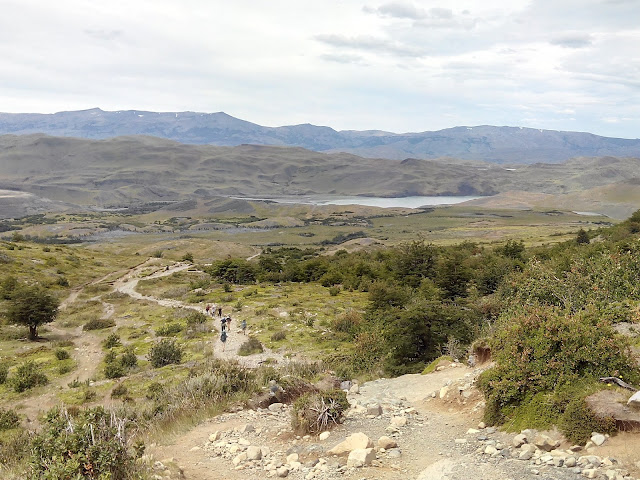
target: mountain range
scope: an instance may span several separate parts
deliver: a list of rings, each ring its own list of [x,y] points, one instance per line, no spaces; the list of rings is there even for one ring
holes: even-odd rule
[[[400,134],[376,130],[364,131],[347,130],[337,131],[329,127],[307,124],[276,127],[267,127],[235,118],[225,113],[121,111],[110,112],[95,108],[87,110],[62,112],[51,114],[15,113],[0,113],[0,134],[19,134],[42,133],[54,136],[102,139],[130,135],[145,135],[168,139],[181,143],[224,146],[254,145],[293,146],[324,153],[342,152],[369,158],[381,158],[403,160],[408,158],[431,159],[444,158],[505,164],[560,163],[577,156],[590,157],[612,156],[617,157],[640,157],[640,139],[609,138],[586,133],[534,129],[530,128],[485,126],[457,127],[437,131]]]

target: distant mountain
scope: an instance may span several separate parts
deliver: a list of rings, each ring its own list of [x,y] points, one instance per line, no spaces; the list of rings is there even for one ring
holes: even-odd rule
[[[300,147],[319,152],[346,152],[363,157],[402,160],[407,158],[432,159],[445,157],[502,164],[559,163],[577,156],[592,157],[606,156],[623,157],[640,157],[640,139],[626,139],[602,137],[587,133],[567,132],[515,127],[496,127],[492,126],[458,127],[432,132],[410,133],[399,134],[381,131],[337,131],[332,128],[307,124],[281,127],[266,127],[235,118],[225,113],[167,112],[126,111],[108,112],[96,108],[90,110],[63,112],[52,114],[0,113],[0,134],[17,134],[40,133],[56,136],[102,139],[126,135],[149,135],[188,144],[206,144],[222,146],[235,146],[245,144]]]

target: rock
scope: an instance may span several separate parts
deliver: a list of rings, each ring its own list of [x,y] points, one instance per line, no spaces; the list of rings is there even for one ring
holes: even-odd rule
[[[529,450],[524,450],[523,452],[522,450],[518,457],[519,460],[530,460],[533,456],[534,454],[535,453]]]
[[[640,391],[637,391],[630,397],[627,403],[627,405],[631,407],[640,409]]]
[[[521,451],[527,451],[532,453],[533,454],[538,450],[536,446],[532,444],[524,444],[520,447]]]
[[[479,429],[469,428],[466,433],[470,435],[472,434],[476,434],[480,433],[480,431]]]
[[[388,458],[397,458],[401,457],[402,454],[400,449],[396,448],[394,448],[387,451],[386,454]]]
[[[289,473],[289,469],[287,467],[283,466],[276,470],[276,473],[278,477],[283,478],[287,477]]]
[[[363,449],[358,448],[351,451],[349,454],[347,461],[347,468],[358,467],[362,467],[370,464],[377,457],[373,448],[369,448]]]
[[[478,425],[478,429],[480,429],[481,430],[486,428],[486,426],[485,422],[480,422]]]
[[[382,414],[382,407],[378,404],[371,404],[367,406],[367,415],[378,416]]]
[[[240,433],[246,433],[255,431],[255,427],[251,424],[245,424],[241,426],[240,426],[237,431]]]
[[[269,456],[271,452],[269,447],[267,446],[261,446],[260,449],[261,449],[262,457],[263,458],[267,457]]]
[[[347,454],[352,451],[356,449],[362,449],[373,448],[374,446],[373,442],[368,436],[361,432],[353,434],[349,436],[342,442],[332,448],[332,449],[327,452],[332,455],[340,455]]]
[[[294,462],[298,462],[299,460],[299,455],[296,453],[292,453],[286,457],[286,463],[292,464],[290,463]]]
[[[378,440],[377,445],[378,443],[378,447],[383,448],[386,450],[397,447],[397,442],[393,439],[387,436],[381,436]]]
[[[582,470],[582,475],[586,477],[586,478],[593,479],[597,477],[597,469],[586,469]]]
[[[318,438],[319,438],[320,441],[324,441],[328,439],[330,435],[330,433],[329,431],[325,431],[320,434]]]
[[[548,452],[557,447],[561,443],[552,439],[546,435],[539,435],[535,437],[533,444],[541,450]]]
[[[485,454],[493,456],[498,454],[498,450],[493,446],[491,445],[487,445],[484,450],[484,452]]]
[[[340,389],[343,390],[349,391],[353,384],[352,382],[347,380],[348,381],[342,381],[340,384]]]
[[[269,411],[277,413],[278,412],[282,411],[282,410],[284,406],[282,403],[277,402],[269,405],[268,410],[269,408]]]
[[[524,434],[520,433],[513,438],[512,443],[514,447],[518,448],[522,446],[523,444],[528,443],[527,436]]]
[[[352,394],[359,394],[359,385],[357,384],[353,384],[349,390],[349,393]]]
[[[403,416],[398,416],[400,417],[393,417],[391,420],[391,425],[397,427],[401,427],[406,426],[407,422],[407,417]]]
[[[236,466],[243,462],[247,460],[247,454],[246,452],[242,452],[235,457],[233,458],[232,463]]]
[[[252,443],[247,440],[243,438],[239,438],[237,443],[239,444],[237,445],[245,446],[247,447]]]
[[[441,388],[439,394],[439,398],[441,399],[445,398],[449,391],[449,387],[447,386],[445,386]]]
[[[260,447],[254,446],[249,446],[247,449],[246,454],[247,456],[247,460],[260,460],[262,457],[262,451]]]
[[[215,442],[221,439],[221,432],[219,431],[215,431],[214,433],[210,434],[208,439],[209,439],[210,442]]]
[[[566,458],[564,464],[566,467],[571,468],[575,467],[577,463],[576,458],[572,456],[570,456]]]
[[[600,446],[606,441],[606,437],[603,435],[599,433],[594,433],[591,438],[591,440],[596,446]]]

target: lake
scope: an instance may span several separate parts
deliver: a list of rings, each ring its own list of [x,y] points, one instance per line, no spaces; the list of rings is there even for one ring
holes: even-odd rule
[[[283,196],[267,198],[232,197],[247,200],[252,200],[269,201],[286,204],[329,205],[357,205],[378,207],[385,208],[416,208],[443,205],[452,205],[480,198],[479,196],[419,196],[397,197],[378,197],[356,196],[322,195],[305,195],[301,196]]]

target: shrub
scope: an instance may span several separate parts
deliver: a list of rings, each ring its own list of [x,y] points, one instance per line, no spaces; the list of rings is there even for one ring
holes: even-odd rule
[[[45,385],[48,383],[48,379],[45,374],[41,373],[39,367],[32,361],[28,361],[18,366],[14,374],[11,378],[10,381],[15,392],[19,393],[40,385]]]
[[[182,348],[172,339],[163,339],[152,347],[148,355],[148,359],[154,368],[158,368],[170,364],[178,364],[182,361],[183,352]]]
[[[225,293],[229,293],[232,292],[232,287],[230,283],[224,283],[223,286],[223,290]]]
[[[68,350],[61,348],[57,348],[55,351],[55,355],[58,360],[65,360],[70,358],[70,354]]]
[[[128,421],[101,407],[77,412],[77,416],[73,417],[65,410],[56,408],[48,412],[41,432],[34,436],[31,455],[29,480],[44,479],[105,479],[120,480],[140,478],[134,457],[128,449]]]
[[[73,371],[74,367],[74,365],[72,364],[67,363],[60,365],[60,367],[58,369],[58,373],[61,375],[63,375]]]
[[[336,296],[339,294],[340,290],[341,289],[337,286],[332,286],[328,288],[330,296]]]
[[[564,436],[571,442],[575,444],[585,444],[590,438],[593,432],[606,433],[611,434],[617,430],[614,418],[601,418],[595,415],[589,408],[583,398],[579,398],[569,403],[561,417],[560,416],[559,427]]]
[[[3,363],[0,363],[0,385],[5,383],[7,381],[8,373],[9,368],[7,364]]]
[[[203,324],[207,322],[207,316],[201,312],[193,311],[188,314],[188,315],[186,319],[187,323],[187,325],[192,326]]]
[[[121,363],[113,361],[114,362],[109,362],[105,364],[104,369],[104,374],[106,378],[111,379],[119,378],[125,375],[125,369]]]
[[[162,394],[164,393],[165,389],[163,384],[157,382],[153,382],[147,387],[147,391],[145,395],[147,399],[151,400],[155,400],[159,399]]]
[[[349,406],[345,392],[341,390],[334,390],[330,392],[318,393],[307,393],[298,398],[293,405],[291,424],[295,432],[302,434],[317,434],[329,429],[342,422],[344,412]]]
[[[331,320],[330,327],[333,331],[345,333],[352,337],[354,337],[358,332],[363,322],[363,319],[360,313],[351,309]]]
[[[133,346],[128,346],[125,351],[120,358],[120,363],[123,367],[128,369],[133,368],[137,366],[137,362],[138,360]]]
[[[152,253],[152,257],[157,258],[162,258],[163,256],[163,251],[161,250],[157,250]]]
[[[161,327],[156,330],[156,336],[172,336],[176,335],[183,330],[184,326],[179,323],[169,323]]]
[[[285,339],[286,337],[286,332],[283,330],[279,330],[271,335],[271,340],[274,341],[280,341]]]
[[[104,348],[109,349],[116,347],[121,345],[121,340],[119,336],[119,335],[114,332],[114,333],[109,334],[103,343]]]
[[[0,431],[12,429],[18,427],[20,422],[18,414],[12,409],[8,409],[0,408]]]
[[[194,257],[192,253],[191,252],[187,252],[181,257],[181,261],[186,262],[193,263],[194,259]]]
[[[255,337],[251,337],[243,343],[239,348],[237,353],[241,356],[246,356],[263,352],[264,348],[260,341]]]
[[[107,319],[97,318],[89,321],[83,326],[83,330],[87,331],[103,329],[113,327],[116,325],[114,319]]]
[[[119,398],[125,396],[128,392],[128,388],[122,383],[120,383],[114,387],[111,393],[111,398]]]

